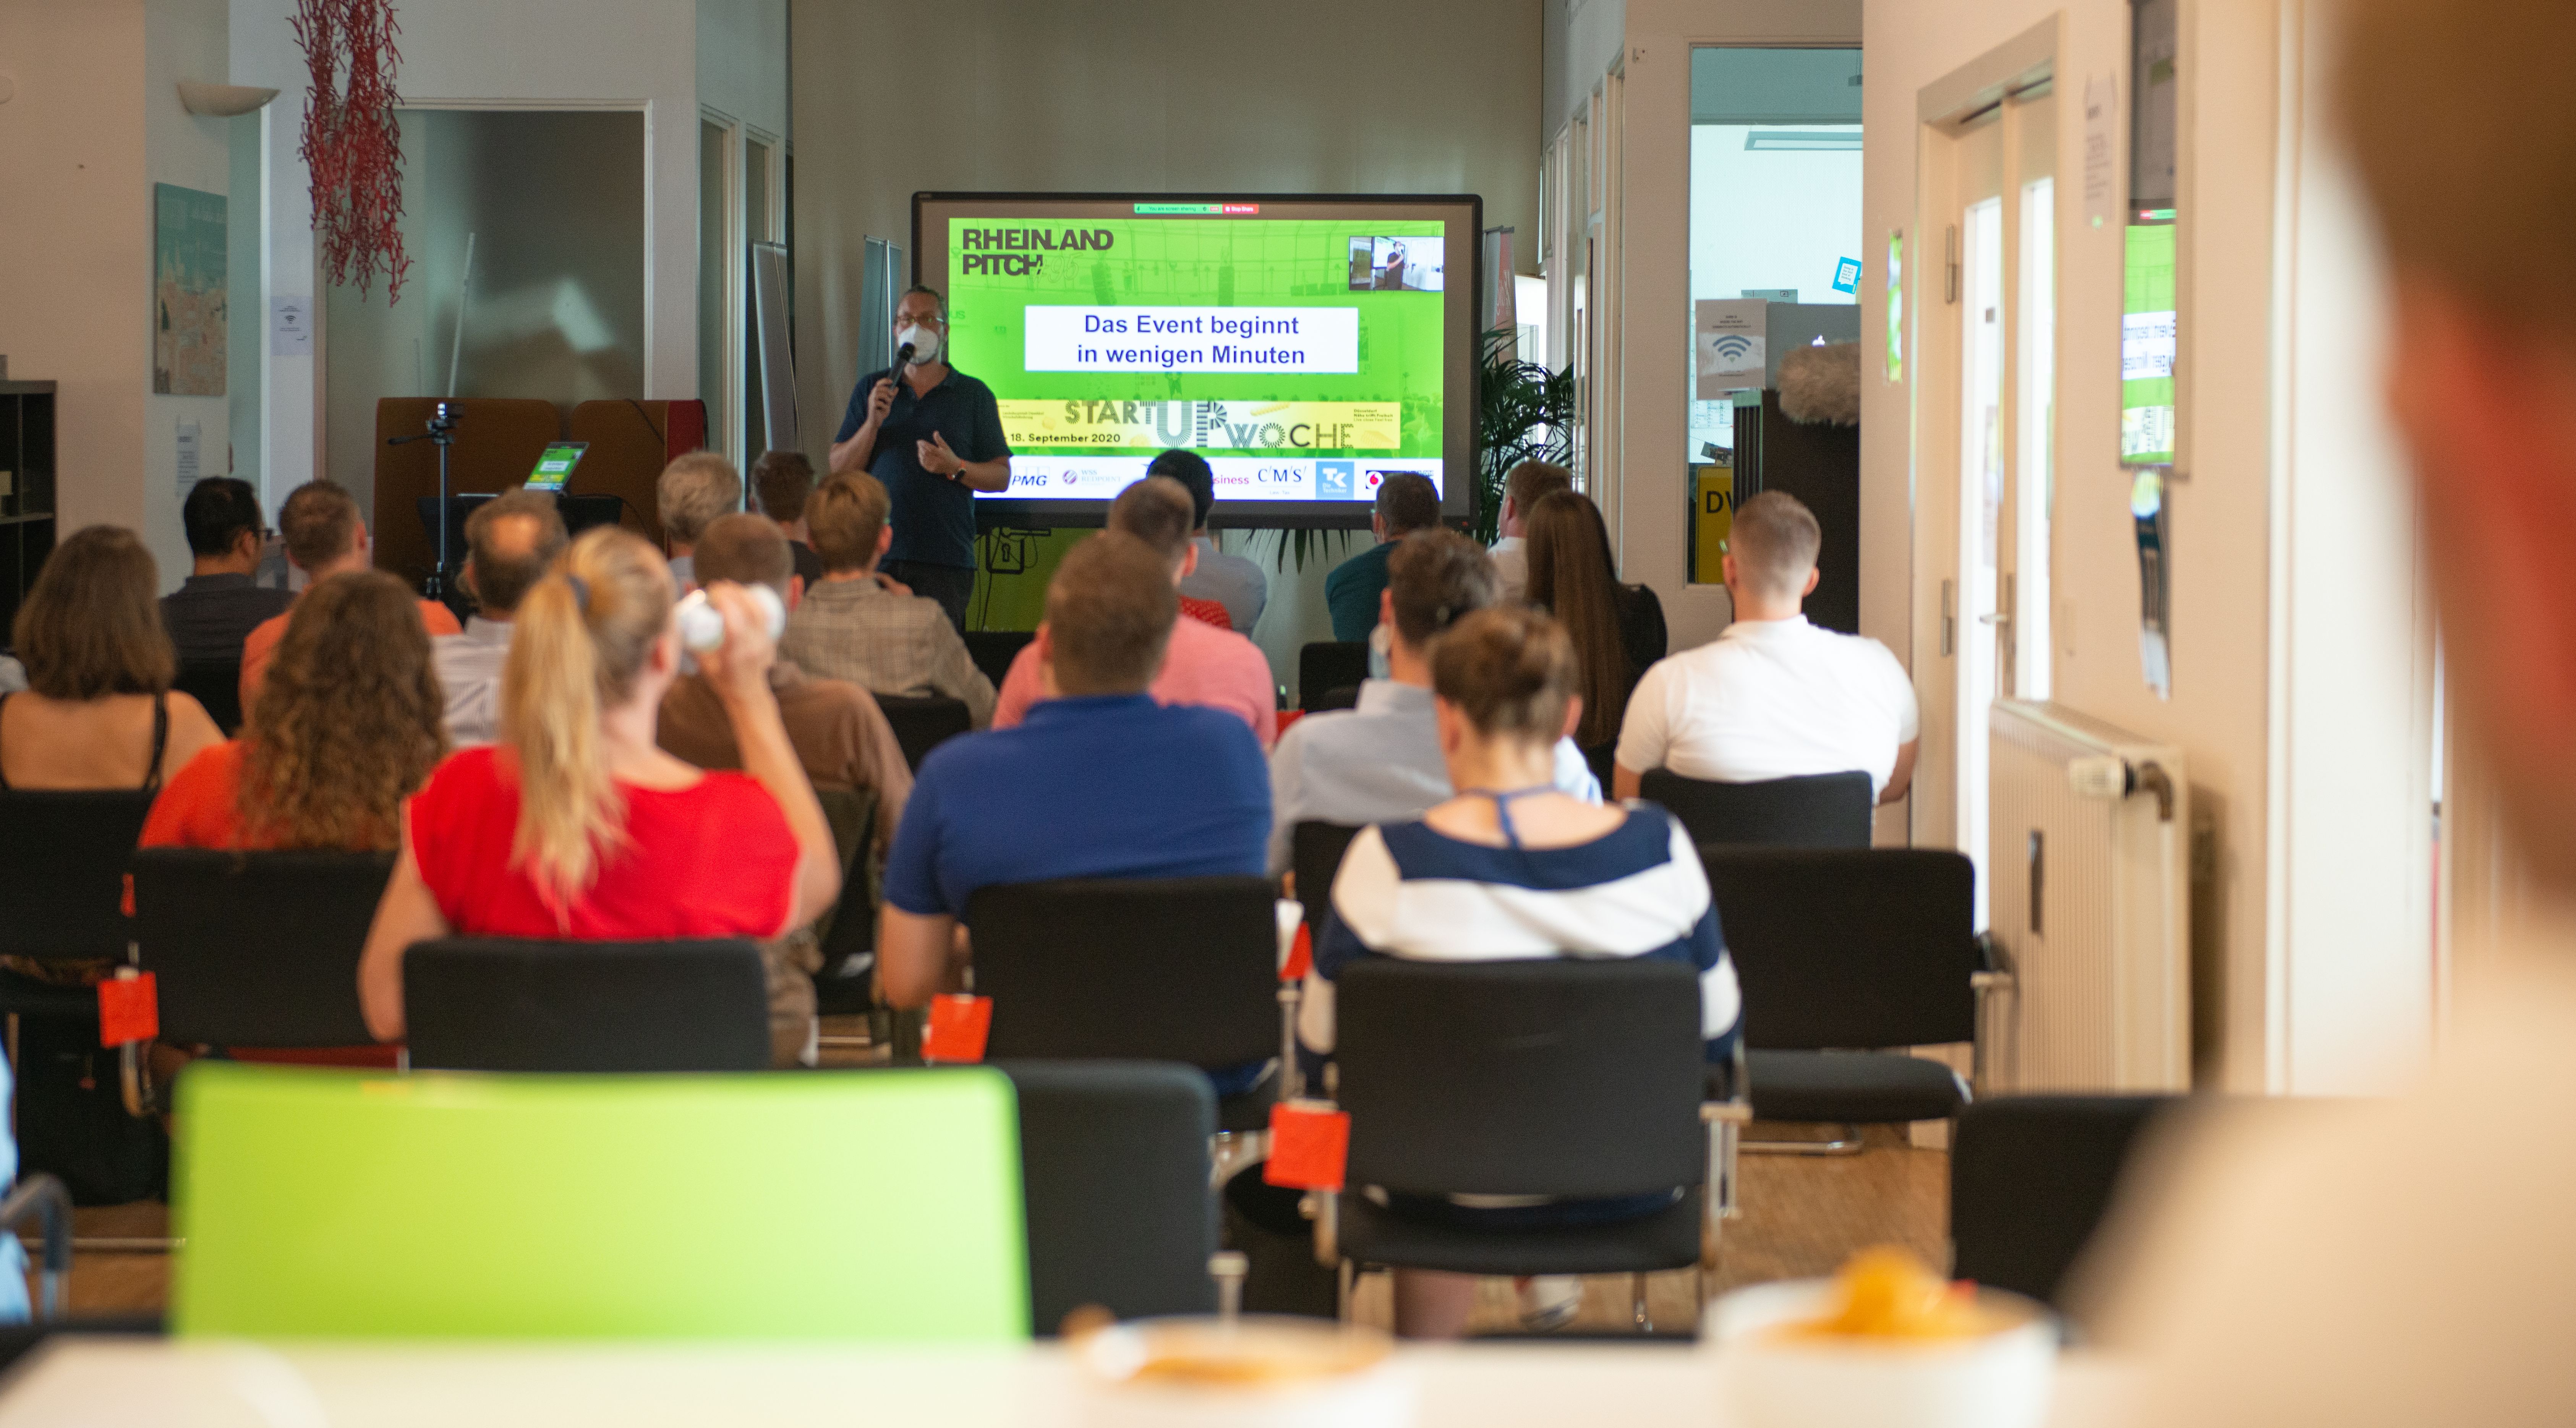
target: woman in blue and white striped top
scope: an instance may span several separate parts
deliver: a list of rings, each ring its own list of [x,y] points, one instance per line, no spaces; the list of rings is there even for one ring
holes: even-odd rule
[[[1652,804],[1598,806],[1564,795],[1553,786],[1554,748],[1580,718],[1575,658],[1565,633],[1545,612],[1499,606],[1469,615],[1441,635],[1430,650],[1438,732],[1455,795],[1412,822],[1372,826],[1355,837],[1337,875],[1301,1011],[1300,1039],[1311,1056],[1329,1055],[1334,1043],[1332,980],[1353,960],[1371,956],[1457,962],[1550,958],[1661,958],[1686,962],[1700,971],[1703,1030],[1711,1060],[1730,1056],[1738,1028],[1740,996],[1700,860],[1680,823]],[[1555,1203],[1453,1195],[1448,1202],[1403,1203],[1399,1210],[1506,1225],[1601,1223],[1651,1212],[1671,1203],[1669,1196]],[[1475,1287],[1467,1276],[1405,1270],[1396,1282],[1399,1331],[1435,1337],[1462,1329]]]

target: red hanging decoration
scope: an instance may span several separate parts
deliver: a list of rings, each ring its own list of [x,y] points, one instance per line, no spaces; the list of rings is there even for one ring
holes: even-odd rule
[[[365,294],[378,270],[386,276],[389,302],[397,300],[409,265],[398,223],[402,214],[400,133],[395,114],[396,23],[388,0],[300,0],[291,25],[307,61],[312,84],[300,151],[310,173],[314,228],[321,270],[332,284],[355,282]]]

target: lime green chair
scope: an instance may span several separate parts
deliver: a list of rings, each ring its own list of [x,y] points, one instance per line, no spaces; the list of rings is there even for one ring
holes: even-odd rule
[[[616,1338],[1005,1342],[1028,1334],[1026,1248],[1012,1084],[984,1068],[722,1076],[381,1075],[201,1062],[180,1078],[172,1217],[185,1242],[174,1267],[173,1328],[186,1335],[523,1339]]]

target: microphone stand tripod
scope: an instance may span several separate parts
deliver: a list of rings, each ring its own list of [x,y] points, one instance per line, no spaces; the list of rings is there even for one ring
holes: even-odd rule
[[[388,445],[401,445],[422,440],[430,440],[437,448],[439,479],[437,510],[437,559],[435,569],[422,581],[420,589],[424,598],[443,603],[447,600],[447,575],[449,567],[449,478],[450,456],[456,419],[451,402],[439,399],[434,405],[433,412],[422,434],[388,438]]]

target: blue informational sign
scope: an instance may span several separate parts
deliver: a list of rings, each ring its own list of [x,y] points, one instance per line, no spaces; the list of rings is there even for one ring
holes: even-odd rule
[[[1832,286],[1835,291],[1856,296],[1862,273],[1862,265],[1858,258],[1845,257],[1839,260]]]

